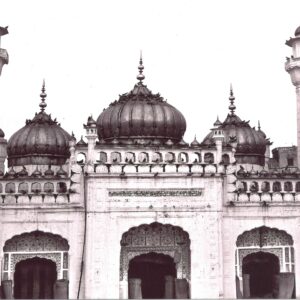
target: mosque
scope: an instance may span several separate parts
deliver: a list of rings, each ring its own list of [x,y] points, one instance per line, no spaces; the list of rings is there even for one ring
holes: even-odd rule
[[[190,298],[300,298],[300,168],[300,26],[286,43],[294,52],[284,65],[296,89],[298,120],[298,147],[281,147],[271,150],[272,143],[259,126],[257,130],[237,115],[235,97],[231,87],[229,95],[229,111],[225,121],[216,120],[204,140],[185,143],[186,120],[181,112],[164,99],[160,94],[155,94],[146,86],[142,57],[139,62],[137,81],[132,90],[120,96],[99,114],[97,121],[89,116],[84,127],[86,135],[78,141],[52,118],[47,108],[45,83],[42,87],[39,108],[31,120],[24,120],[25,125],[6,140],[4,131],[0,130],[0,247],[1,297],[21,299],[52,298],[56,299],[79,298],[85,299]],[[7,50],[0,48],[0,72],[8,60]],[[0,37],[8,33],[7,27],[0,27]]]

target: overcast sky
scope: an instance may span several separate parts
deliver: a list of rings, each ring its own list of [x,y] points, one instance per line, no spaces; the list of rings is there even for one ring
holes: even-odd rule
[[[236,98],[237,114],[255,127],[260,119],[262,128],[275,146],[296,145],[296,102],[295,91],[284,68],[285,57],[291,55],[291,48],[284,44],[300,24],[300,1],[244,1],[238,0],[196,1],[153,1],[111,1],[47,1],[0,1],[0,26],[9,26],[9,34],[2,38],[1,47],[8,50],[10,58],[9,64],[4,66],[0,82],[0,125],[8,138],[25,124],[25,120],[33,117],[35,112],[39,111],[40,93],[43,77],[46,81],[48,112],[58,119],[64,129],[74,132],[78,140],[84,132],[83,125],[91,113],[95,119],[120,94],[130,91],[136,82],[137,68],[140,50],[143,50],[145,83],[154,93],[158,92],[184,114],[187,122],[186,141],[191,142],[195,134],[200,142],[209,131],[217,116],[223,121],[228,112],[229,87],[232,82]]]

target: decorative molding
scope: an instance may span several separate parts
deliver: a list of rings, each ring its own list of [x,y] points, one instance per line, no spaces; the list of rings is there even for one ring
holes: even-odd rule
[[[108,192],[108,196],[111,197],[117,197],[115,196],[122,197],[178,197],[182,196],[187,197],[196,197],[203,196],[203,189],[171,189],[149,190],[137,190],[123,189],[121,190],[111,190]]]

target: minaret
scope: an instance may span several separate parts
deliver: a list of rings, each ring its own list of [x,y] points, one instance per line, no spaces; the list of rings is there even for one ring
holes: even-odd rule
[[[293,54],[289,59],[287,56],[287,60],[285,64],[285,70],[290,74],[291,80],[296,89],[297,107],[297,165],[299,169],[300,167],[300,26],[296,29],[295,33],[295,37],[291,38],[290,39],[286,41],[286,45],[292,47],[293,53]]]
[[[0,27],[0,74],[1,76],[2,69],[4,64],[8,64],[9,59],[8,55],[7,50],[1,48],[1,36],[8,34],[8,30],[6,29],[9,27]]]

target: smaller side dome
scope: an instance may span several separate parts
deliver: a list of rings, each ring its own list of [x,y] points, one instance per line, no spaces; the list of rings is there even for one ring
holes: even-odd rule
[[[8,156],[8,166],[39,165],[60,165],[65,163],[70,156],[69,147],[69,142],[73,137],[68,133],[57,123],[56,119],[52,120],[51,116],[44,112],[46,105],[45,100],[46,96],[45,89],[45,85],[43,82],[41,97],[42,101],[40,104],[41,111],[35,115],[35,117],[31,120],[26,120],[26,125],[11,136],[13,137],[9,138],[7,150]]]
[[[265,133],[260,130],[255,130],[255,128],[250,127],[249,122],[243,121],[235,114],[236,107],[234,103],[235,98],[231,86],[230,93],[230,98],[229,96],[230,103],[229,107],[230,111],[225,120],[218,128],[222,130],[224,135],[223,146],[226,147],[231,147],[231,143],[234,139],[237,143],[235,156],[238,163],[243,164],[254,164],[264,166],[265,162],[265,158],[266,146],[268,142],[266,138]],[[216,143],[213,138],[213,132],[211,132],[203,139],[202,145],[208,147],[212,146]]]

